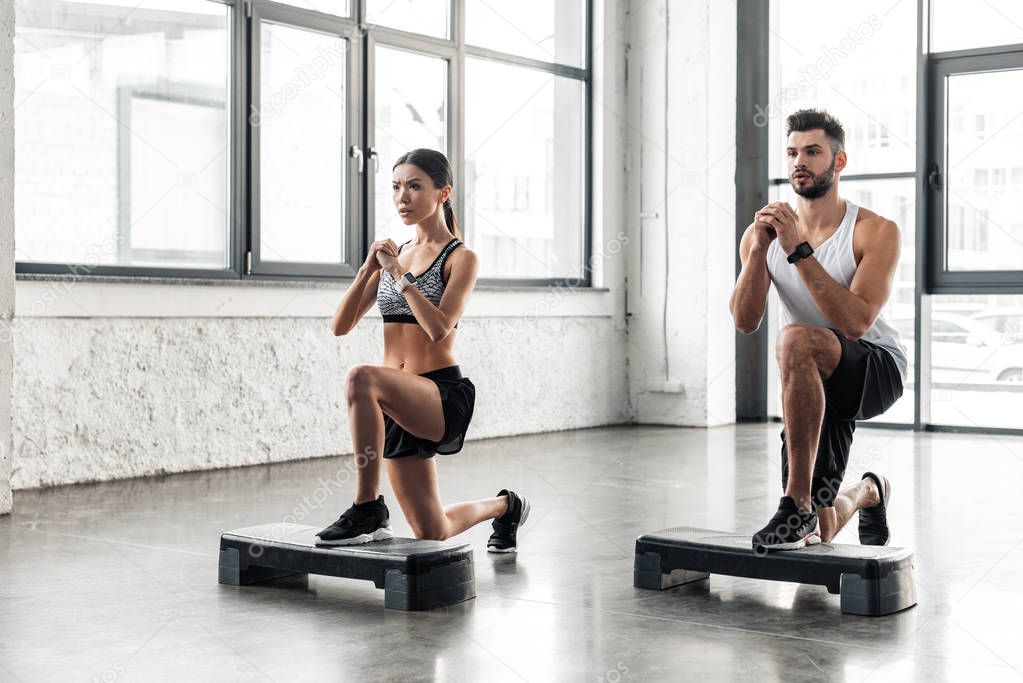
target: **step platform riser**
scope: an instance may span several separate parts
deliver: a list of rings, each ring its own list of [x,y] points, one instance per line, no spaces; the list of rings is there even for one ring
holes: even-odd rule
[[[419,611],[441,608],[474,598],[476,594],[473,557],[470,545],[397,538],[354,546],[322,547],[315,545],[315,527],[276,524],[249,527],[222,534],[218,578],[220,584],[242,586],[296,576],[314,574],[372,581],[377,588],[384,590],[385,607],[404,611]]]
[[[685,527],[679,527],[641,536],[636,542],[634,568],[634,587],[661,590],[705,579],[714,574],[825,586],[829,592],[839,595],[842,613],[882,617],[916,605],[914,557],[911,551],[901,548],[821,544],[795,551],[754,551],[749,537],[723,532]]]

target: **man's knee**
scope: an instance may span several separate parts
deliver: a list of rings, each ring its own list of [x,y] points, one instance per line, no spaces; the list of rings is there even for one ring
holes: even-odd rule
[[[803,325],[790,324],[785,326],[778,334],[776,349],[778,364],[783,368],[802,363],[812,359],[812,346],[813,328]]]
[[[830,373],[834,367],[821,367],[822,363],[829,366],[833,364],[830,353],[832,342],[837,346],[838,342],[829,329],[805,325],[791,324],[784,327],[779,333],[776,346],[777,359],[780,368],[783,372],[815,363],[820,371]]]

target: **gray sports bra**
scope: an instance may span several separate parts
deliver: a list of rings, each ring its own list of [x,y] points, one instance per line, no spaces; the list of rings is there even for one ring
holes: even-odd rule
[[[397,290],[395,279],[389,272],[383,271],[380,277],[377,294],[377,301],[384,323],[404,323],[419,324],[403,294]],[[416,275],[416,286],[431,303],[439,307],[446,285],[444,274],[444,265],[449,254],[462,243],[454,237],[442,250],[429,268],[421,275]],[[399,246],[399,254],[402,247],[410,243],[411,240]]]

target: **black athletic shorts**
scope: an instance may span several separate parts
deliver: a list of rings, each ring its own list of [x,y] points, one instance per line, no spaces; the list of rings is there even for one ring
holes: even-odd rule
[[[836,330],[832,330],[841,344],[841,360],[832,375],[824,383],[826,405],[812,480],[812,494],[815,507],[832,507],[844,475],[857,420],[866,420],[881,414],[889,408],[903,395],[903,382],[899,368],[890,352],[874,343],[863,340],[851,341]],[[783,429],[781,456],[783,490],[787,483],[788,473],[787,448]]]
[[[384,458],[396,458],[417,455],[424,458],[432,457],[437,453],[448,455],[459,452],[462,448],[465,435],[473,414],[475,398],[475,387],[469,379],[462,376],[458,366],[450,366],[419,375],[434,381],[439,390],[445,426],[443,435],[440,441],[432,442],[415,436],[405,430],[385,413],[384,417],[385,437]]]

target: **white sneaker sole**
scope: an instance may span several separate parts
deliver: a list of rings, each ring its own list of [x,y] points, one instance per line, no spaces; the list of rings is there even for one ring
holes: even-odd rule
[[[526,498],[522,497],[523,507],[523,511],[519,523],[519,529],[523,526],[529,516],[530,508],[530,504]],[[490,546],[488,546],[486,550],[490,553],[500,554],[517,553],[517,546],[502,549]]]
[[[887,512],[889,511],[892,498],[893,487],[888,479],[882,475],[875,473],[882,481],[883,486],[887,487],[887,498],[885,501],[885,506],[886,522],[887,520]],[[885,543],[878,547],[888,546],[891,539],[890,528],[889,529],[889,533]],[[882,499],[884,500],[884,492],[881,490]]]
[[[326,541],[322,540],[317,536],[317,545],[326,546],[339,546],[363,544],[375,541],[384,540],[393,538],[393,533],[390,527],[382,527],[370,534],[363,534],[347,539],[330,540]]]
[[[523,526],[527,520],[530,512],[530,504],[526,498],[522,497],[523,506],[523,510],[522,515],[519,522],[519,527]]]
[[[893,488],[889,480],[881,474],[883,481],[887,488],[887,498],[885,506],[886,521],[887,523],[887,513],[890,508],[892,497],[892,492]],[[889,528],[888,537],[882,547],[884,546],[888,546],[890,539],[891,534],[890,531],[890,526]]]
[[[496,547],[488,546],[487,551],[488,553],[499,554],[508,554],[517,552],[517,547],[513,547],[501,549]]]

